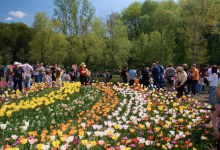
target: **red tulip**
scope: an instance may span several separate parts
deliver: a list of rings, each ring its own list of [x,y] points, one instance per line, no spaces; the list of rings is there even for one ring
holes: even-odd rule
[[[11,148],[10,147],[10,145],[4,145],[3,149]]]

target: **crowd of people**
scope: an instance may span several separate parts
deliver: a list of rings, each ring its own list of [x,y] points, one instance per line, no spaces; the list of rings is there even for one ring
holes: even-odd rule
[[[205,66],[201,72],[196,66],[196,64],[192,64],[189,69],[187,64],[180,65],[182,64],[180,64],[176,67],[174,67],[172,63],[168,64],[168,68],[165,69],[162,65],[159,65],[158,61],[156,61],[153,63],[151,68],[147,67],[143,64],[141,65],[141,69],[139,73],[140,77],[139,84],[145,87],[154,88],[152,87],[161,88],[166,88],[168,92],[173,92],[177,91],[177,96],[181,97],[183,94],[187,95],[191,94],[192,97],[199,95],[201,95],[205,87],[204,85],[208,86],[209,88],[209,99],[211,99],[211,96],[217,86],[218,81],[220,76],[220,67],[213,65],[212,66],[208,65]],[[133,86],[135,83],[136,77],[138,73],[133,65],[130,70],[128,70],[128,66],[125,66],[123,72],[122,70],[121,76],[125,85],[128,81],[129,82],[129,86]]]

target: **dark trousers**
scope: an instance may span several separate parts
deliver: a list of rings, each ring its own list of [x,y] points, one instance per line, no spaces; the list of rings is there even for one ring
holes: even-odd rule
[[[80,79],[81,85],[85,85],[86,87],[87,83],[87,77],[85,76],[80,76]]]
[[[160,84],[160,88],[164,88],[165,87],[165,83],[164,85],[165,81],[164,79],[161,75],[159,83]]]
[[[187,78],[188,91],[189,94],[191,90],[192,88],[192,80],[188,79]]]
[[[192,80],[192,92],[195,96],[196,92],[196,85],[198,81],[199,80]]]
[[[134,81],[136,80],[129,80],[129,86],[133,86],[134,85]]]
[[[127,84],[127,78],[123,78],[123,83],[126,84]]]
[[[185,85],[184,83],[183,85],[178,88],[177,87],[177,92],[178,92],[177,96],[182,97],[183,95],[183,93]],[[178,82],[178,87],[181,83],[182,82]]]
[[[6,76],[6,82],[10,81],[9,80],[9,77]]]
[[[14,80],[14,83],[13,88],[15,92],[17,89],[17,84],[19,87],[19,91],[22,92],[22,79],[19,80],[21,81],[15,82]]]
[[[160,79],[154,79],[154,85],[158,86],[156,87],[160,89]]]

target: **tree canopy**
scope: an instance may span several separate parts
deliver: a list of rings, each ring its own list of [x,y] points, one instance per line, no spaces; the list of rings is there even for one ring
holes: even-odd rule
[[[200,67],[207,63],[220,65],[220,35],[219,14],[220,0],[181,0],[177,3],[172,0],[161,1],[147,0],[143,2],[134,2],[120,12],[113,12],[106,16],[106,18],[100,18],[95,15],[95,9],[92,4],[87,0],[54,0],[55,7],[53,16],[49,16],[44,12],[40,12],[36,13],[32,28],[23,23],[12,23],[10,24],[0,23],[0,64],[7,64],[13,60],[24,62],[25,59],[29,59],[33,63],[36,61],[42,61],[47,64],[51,64],[54,62],[68,66],[74,63],[86,62],[87,66],[99,65],[103,65],[105,70],[106,65],[122,67],[125,65],[132,65],[140,67],[141,62],[150,66],[154,60],[158,60],[160,64],[166,66],[171,62],[175,65],[182,63],[190,64],[195,63]]]

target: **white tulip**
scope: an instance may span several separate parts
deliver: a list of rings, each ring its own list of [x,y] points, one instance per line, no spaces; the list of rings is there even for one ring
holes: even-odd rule
[[[7,124],[1,124],[0,126],[2,130],[5,130],[7,126]]]
[[[43,150],[48,150],[50,147],[50,145],[44,145],[42,146]]]

